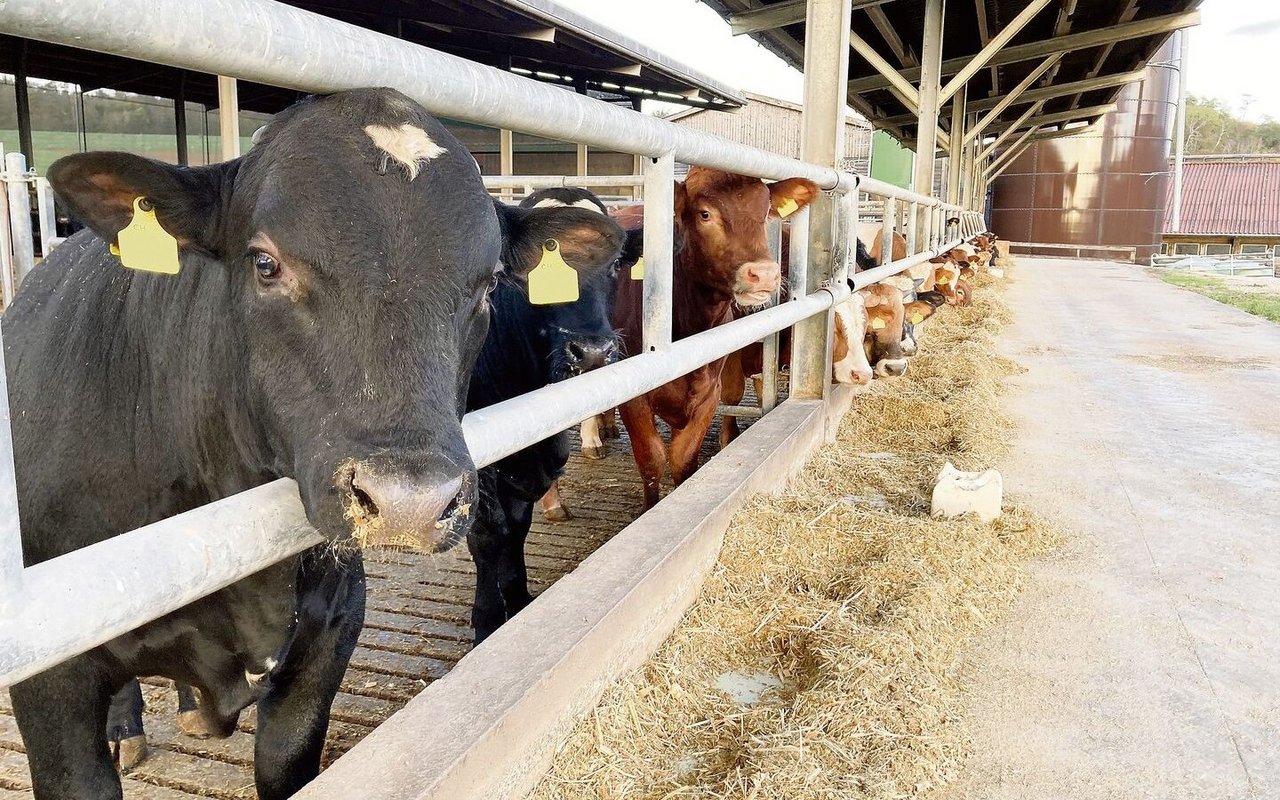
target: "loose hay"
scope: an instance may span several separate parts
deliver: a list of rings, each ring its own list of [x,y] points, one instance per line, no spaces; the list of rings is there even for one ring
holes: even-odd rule
[[[1023,562],[1053,546],[1055,536],[1042,521],[1016,506],[989,526],[970,517],[947,521],[928,518],[930,479],[947,458],[964,470],[990,466],[1006,451],[1010,426],[996,404],[1002,380],[1018,367],[993,355],[993,338],[1009,318],[989,279],[985,279],[972,308],[951,309],[928,324],[906,379],[876,382],[845,419],[835,443],[820,450],[782,495],[756,498],[739,512],[727,532],[719,563],[678,629],[644,668],[607,690],[597,708],[578,725],[533,796],[539,800],[594,798],[911,798],[952,779],[967,747],[957,721],[963,704],[959,677],[964,651],[978,631],[1003,614],[1020,587]],[[748,693],[721,687],[749,685]]]

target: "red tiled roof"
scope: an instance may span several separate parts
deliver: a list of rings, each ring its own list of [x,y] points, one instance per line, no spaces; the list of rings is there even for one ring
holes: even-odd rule
[[[1280,235],[1280,159],[1261,157],[1256,160],[1188,160],[1184,163],[1182,220],[1178,234],[1227,235]],[[1166,234],[1174,233],[1170,229],[1172,218],[1172,180],[1170,180],[1164,225]]]

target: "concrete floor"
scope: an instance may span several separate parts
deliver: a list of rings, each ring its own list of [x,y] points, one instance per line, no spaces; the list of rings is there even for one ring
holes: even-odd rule
[[[968,670],[973,697],[969,721],[976,751],[958,781],[940,795],[948,800],[1166,798],[1205,800],[1280,797],[1280,345],[1280,327],[1146,275],[1140,268],[1105,263],[1021,258],[1009,298],[1018,318],[1006,337],[1005,350],[1027,368],[1009,405],[1022,425],[1018,445],[1005,467],[1006,492],[1063,525],[1066,544],[1057,557],[1035,566],[1029,585],[1009,618],[986,636]]]

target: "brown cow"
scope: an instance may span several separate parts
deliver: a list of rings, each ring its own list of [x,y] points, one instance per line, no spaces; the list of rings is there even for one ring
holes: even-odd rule
[[[811,181],[797,177],[767,185],[759,179],[693,166],[684,182],[676,184],[674,224],[682,246],[675,255],[673,275],[672,335],[675,341],[731,321],[735,306],[755,307],[765,304],[780,284],[780,268],[767,248],[766,225],[771,214],[792,212],[807,205],[821,190]],[[678,486],[696,471],[700,446],[714,418],[720,394],[723,357],[620,406],[621,418],[630,436],[634,458],[643,481],[645,508],[651,508],[658,502],[661,476],[669,464],[674,484]],[[642,283],[620,274],[613,322],[620,329],[628,354],[642,351]],[[614,214],[624,228],[641,227],[643,212],[633,207]],[[673,430],[669,450],[664,444],[655,423],[655,416],[664,420]]]
[[[899,377],[907,371],[907,359],[902,346],[904,331],[905,310],[901,289],[885,284],[875,284],[862,290],[868,315],[867,334],[864,343],[868,360],[874,367],[875,374],[879,377]]]
[[[870,257],[879,264],[882,251],[883,228],[881,223],[865,223],[859,222],[856,229],[857,235]],[[892,234],[891,262],[907,257],[907,243],[905,237],[895,230]]]

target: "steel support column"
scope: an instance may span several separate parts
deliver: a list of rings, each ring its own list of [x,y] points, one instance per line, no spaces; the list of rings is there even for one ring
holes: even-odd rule
[[[965,134],[965,117],[967,102],[967,84],[960,87],[952,100],[950,133],[951,137],[948,160],[948,175],[946,196],[949,203],[962,204],[961,181],[967,138]]]
[[[824,165],[837,165],[842,158],[848,73],[851,0],[811,0],[807,6],[801,151],[801,160]],[[830,382],[832,312],[825,313],[815,315],[797,325],[792,339],[791,396],[800,399],[825,399]],[[809,217],[808,256],[802,295],[818,290],[839,268],[835,239],[838,198],[824,192],[811,204]]]
[[[174,101],[174,112],[176,149],[177,163],[184,166],[189,165],[187,122],[185,92],[186,74],[184,70],[179,78]]]
[[[644,175],[644,247],[645,261],[642,314],[642,337],[644,351],[648,353],[669,349],[672,339],[674,177],[674,159],[671,153],[655,158],[647,159]]]
[[[26,159],[28,164],[34,168],[35,164],[32,136],[31,115],[29,97],[29,88],[27,78],[27,41],[23,39],[18,41],[18,52],[15,68],[15,94],[18,134],[19,140],[19,149]]]
[[[217,79],[219,116],[221,160],[228,161],[239,157],[240,153],[238,93],[237,79],[220,75]]]
[[[925,0],[923,38],[921,50],[921,80],[919,88],[919,119],[915,152],[915,164],[913,190],[921,194],[932,195],[938,138],[937,134],[942,56],[941,49],[945,0]],[[921,215],[912,222],[916,225],[915,232],[917,245],[928,240],[926,225],[927,215]]]

